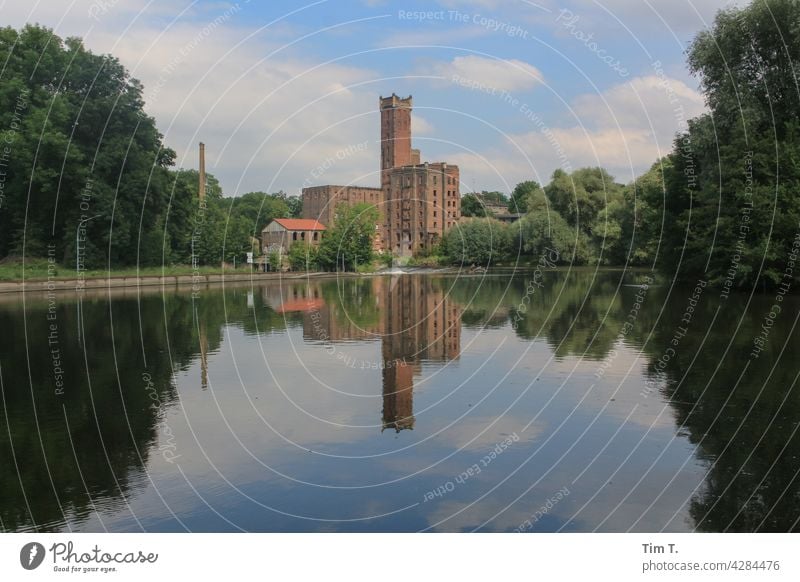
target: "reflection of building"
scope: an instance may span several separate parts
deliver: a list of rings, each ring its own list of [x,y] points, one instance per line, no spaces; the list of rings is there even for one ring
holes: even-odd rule
[[[275,252],[286,254],[295,242],[302,241],[318,245],[325,230],[325,226],[317,220],[278,218],[266,225],[262,231],[262,249],[265,254]]]
[[[445,291],[428,278],[401,276],[395,278],[389,287],[386,303],[386,323],[382,346],[383,368],[383,428],[393,428],[397,431],[413,428],[413,386],[414,374],[420,371],[420,363],[424,361],[449,361],[460,356],[461,309],[450,300]]]
[[[400,430],[413,428],[415,421],[413,413],[414,376],[420,373],[423,362],[446,362],[460,358],[461,309],[434,280],[423,276],[400,276],[391,278],[383,277],[372,279],[369,286],[360,286],[355,280],[351,289],[341,282],[329,298],[323,296],[323,284],[319,282],[302,282],[263,287],[264,299],[277,313],[302,313],[303,339],[310,342],[336,343],[356,340],[365,341],[381,339],[382,393],[383,397],[382,428]],[[377,363],[371,363],[367,368],[377,369]]]
[[[447,229],[455,226],[461,215],[460,206],[459,167],[443,163],[421,163],[420,151],[412,148],[411,120],[412,98],[401,98],[394,94],[379,100],[381,119],[381,159],[380,164],[381,188],[323,185],[303,189],[303,217],[318,220],[328,226],[332,226],[336,204],[371,203],[378,207],[382,215],[381,224],[377,225],[376,247],[400,256],[409,256],[436,243]]]

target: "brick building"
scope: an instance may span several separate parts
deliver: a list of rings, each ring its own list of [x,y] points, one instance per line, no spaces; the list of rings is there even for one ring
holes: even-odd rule
[[[381,119],[381,154],[380,167],[381,185],[380,189],[351,186],[316,186],[303,189],[303,217],[320,221],[328,226],[332,225],[336,205],[342,203],[355,204],[361,202],[373,203],[381,210],[382,220],[376,238],[376,248],[400,256],[410,256],[435,244],[448,229],[456,225],[461,216],[460,179],[458,167],[444,163],[422,163],[420,151],[412,148],[411,114],[413,106],[412,97],[401,98],[394,94],[379,100]]]
[[[444,163],[421,163],[419,150],[412,149],[411,126],[412,97],[402,98],[394,95],[380,99],[381,123],[381,181],[384,198],[382,239],[384,248],[397,256],[408,256],[428,248],[439,240],[445,231],[455,225],[460,218],[460,187],[458,167]]]
[[[274,252],[282,254],[287,254],[294,242],[303,241],[318,245],[326,228],[323,224],[316,220],[306,219],[277,218],[267,224],[262,231],[262,250],[265,255]]]
[[[336,206],[341,203],[352,205],[359,203],[369,203],[380,207],[383,201],[381,188],[376,188],[353,186],[325,185],[303,188],[303,199],[302,218],[316,220],[326,225],[332,225],[334,218]]]

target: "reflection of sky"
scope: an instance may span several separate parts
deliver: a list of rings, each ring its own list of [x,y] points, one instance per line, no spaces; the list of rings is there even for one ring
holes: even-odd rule
[[[687,529],[684,507],[704,476],[688,442],[674,439],[674,419],[657,394],[641,398],[643,363],[631,349],[623,348],[600,382],[593,376],[600,362],[568,357],[555,361],[546,343],[520,341],[509,328],[462,331],[460,359],[447,362],[426,362],[415,369],[413,401],[415,421],[413,430],[381,432],[382,371],[350,368],[326,352],[324,344],[304,342],[300,327],[257,337],[227,326],[220,351],[209,355],[209,390],[201,390],[199,363],[176,376],[181,405],[169,409],[166,421],[174,437],[178,462],[170,465],[154,450],[148,468],[152,483],[129,499],[131,510],[146,529],[181,530],[166,505],[192,530],[420,530],[511,530],[523,523],[563,486],[571,490],[533,530],[625,530],[634,525],[638,530]],[[381,343],[376,341],[334,344],[354,361],[381,362]],[[491,452],[492,448],[513,433],[520,438],[476,474],[458,484],[454,479]],[[99,511],[105,528],[137,529],[130,512],[118,508]],[[451,481],[454,490],[426,502],[424,494]],[[83,526],[90,531],[101,527],[95,516]],[[643,476],[660,454],[656,468]]]

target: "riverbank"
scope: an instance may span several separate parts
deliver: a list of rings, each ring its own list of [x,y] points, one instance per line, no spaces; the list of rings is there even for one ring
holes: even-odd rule
[[[37,293],[53,291],[75,291],[140,287],[187,288],[203,288],[213,285],[249,282],[256,284],[263,282],[310,278],[319,279],[341,277],[356,277],[364,275],[356,273],[306,272],[263,273],[259,272],[245,273],[226,272],[217,274],[125,276],[37,279],[21,281],[0,281],[0,293]]]

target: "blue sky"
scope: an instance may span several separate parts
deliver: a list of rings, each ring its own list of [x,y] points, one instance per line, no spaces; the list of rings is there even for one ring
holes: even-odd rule
[[[115,54],[144,85],[147,107],[183,167],[196,167],[196,142],[206,142],[208,168],[219,177],[227,196],[257,190],[298,193],[303,185],[328,183],[378,185],[378,96],[394,93],[414,96],[414,145],[422,150],[423,160],[452,162],[461,166],[462,192],[478,189],[509,191],[520,180],[535,179],[546,184],[554,169],[601,165],[627,183],[669,150],[674,133],[705,109],[696,81],[685,68],[685,48],[696,33],[709,25],[716,11],[733,3],[719,0],[442,0],[430,1],[332,0],[311,2],[78,0],[29,3],[0,0],[0,22],[14,26],[35,21],[55,29],[60,36],[82,36],[90,50]]]

